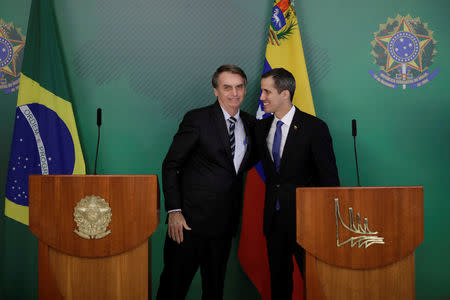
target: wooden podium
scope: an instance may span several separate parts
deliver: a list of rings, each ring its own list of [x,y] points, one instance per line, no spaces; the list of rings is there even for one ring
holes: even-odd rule
[[[39,292],[39,299],[149,299],[151,294],[149,288],[150,277],[148,269],[149,263],[149,237],[156,229],[159,223],[159,188],[157,175],[30,175],[29,180],[29,229],[39,238],[39,274],[38,278]],[[110,222],[105,232],[98,234],[86,234],[86,228],[97,229],[110,218]],[[86,198],[97,198],[96,202],[86,202]],[[81,209],[77,211],[77,222],[74,218],[76,207]],[[106,201],[103,206],[99,206],[102,198]],[[108,218],[108,209],[105,205],[109,205],[111,215]]]
[[[415,299],[414,250],[424,239],[423,187],[351,187],[329,188],[297,188],[297,241],[306,251],[305,279],[306,291],[306,299]]]

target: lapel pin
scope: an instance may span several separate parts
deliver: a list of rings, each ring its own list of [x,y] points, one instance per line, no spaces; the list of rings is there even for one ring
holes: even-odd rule
[[[293,129],[296,131],[298,128],[298,126],[296,125],[294,125]]]

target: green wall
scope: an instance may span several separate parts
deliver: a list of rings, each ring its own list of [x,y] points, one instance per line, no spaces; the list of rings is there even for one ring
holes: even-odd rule
[[[416,250],[416,299],[450,299],[447,271],[450,267],[450,231],[448,189],[450,182],[447,171],[450,167],[450,102],[449,89],[450,2],[446,0],[420,1],[314,0],[296,0],[296,6],[317,115],[327,122],[332,134],[342,185],[352,186],[356,183],[350,120],[358,119],[358,148],[361,184],[366,186],[399,185],[424,185],[425,240]],[[73,103],[88,172],[93,172],[97,130],[95,122],[97,106],[103,108],[102,139],[97,170],[99,174],[160,174],[162,161],[183,115],[189,109],[209,104],[215,100],[209,79],[218,65],[229,63],[240,65],[248,73],[249,85],[244,110],[255,113],[265,48],[265,35],[271,12],[272,1],[202,0],[182,1],[57,0],[55,5],[73,96]],[[429,84],[417,89],[391,89],[378,83],[368,74],[368,70],[378,71],[371,54],[373,35],[380,25],[399,14],[420,17],[433,32],[437,50],[431,70],[439,68],[440,72]],[[37,241],[25,226],[3,216],[4,202],[0,200],[0,299],[37,299]],[[4,199],[4,193],[17,93],[6,95],[0,90],[0,199]],[[226,281],[225,299],[259,299],[257,293],[237,261],[237,245],[234,241]],[[21,28],[25,35],[31,0],[2,1],[0,8],[0,18]],[[162,267],[162,249],[166,226],[162,224],[152,238],[152,290],[156,292]],[[192,286],[188,299],[199,299],[201,284],[197,277]]]

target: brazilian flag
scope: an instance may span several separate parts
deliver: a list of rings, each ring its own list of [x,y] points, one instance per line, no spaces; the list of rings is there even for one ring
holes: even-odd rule
[[[28,175],[33,174],[85,174],[85,165],[79,140],[71,102],[69,85],[64,67],[64,61],[56,26],[53,3],[51,0],[33,0],[31,7],[19,89],[13,137],[6,186],[5,215],[22,223],[28,225],[28,206],[29,202],[28,185]]]

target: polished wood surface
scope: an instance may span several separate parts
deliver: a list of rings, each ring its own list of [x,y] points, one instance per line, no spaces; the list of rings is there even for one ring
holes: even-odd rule
[[[316,263],[317,259],[309,253],[307,251],[305,254],[305,270],[304,274],[305,290],[306,299],[325,300],[325,298],[319,277]]]
[[[343,187],[341,188],[297,188],[297,240],[307,252],[327,264],[354,269],[364,269],[381,267],[400,260],[411,254],[418,245],[422,242],[424,237],[423,200],[423,187]],[[356,214],[360,213],[361,219],[368,218],[368,224],[371,231],[378,231],[377,236],[384,238],[385,245],[374,244],[367,248],[356,245],[352,247],[349,243],[337,248],[336,220],[335,211],[335,198],[339,199],[340,214],[345,224],[349,225],[349,207],[353,208],[354,218],[356,223]],[[347,230],[339,223],[339,241],[341,242],[358,235]]]
[[[321,300],[322,299],[347,299],[345,300],[375,299],[386,300],[411,299],[415,299],[414,274],[414,253],[397,262],[380,268],[360,270],[347,269],[327,264],[311,256],[309,260],[312,266],[311,271],[316,274],[310,274],[306,269],[306,281],[310,280],[317,286],[314,288],[306,288],[306,293],[307,299]]]
[[[151,279],[148,271],[150,263],[148,238],[156,229],[159,223],[159,187],[156,175],[46,175],[32,175],[29,180],[30,200],[30,229],[39,239],[39,299],[78,299],[82,300],[95,299],[148,299],[150,294],[149,283]],[[108,229],[112,233],[101,239],[83,239],[73,231],[78,228],[73,216],[75,207],[82,198],[93,195],[99,196],[108,202],[112,215]]]
[[[66,300],[106,299],[111,300],[131,299],[129,300],[149,299],[148,280],[148,244],[146,240],[142,245],[121,254],[97,259],[71,256],[53,249],[49,247],[49,256],[50,268],[57,279],[56,286]]]
[[[305,277],[306,299],[322,300],[329,299],[415,299],[414,250],[424,239],[423,202],[423,187],[413,187],[361,187],[319,188],[297,188],[297,241],[306,251]],[[345,228],[335,212],[335,198],[339,199],[339,211],[343,222],[348,226],[350,222],[348,208],[352,207],[355,223],[357,213],[361,215],[361,220],[368,219],[368,227],[372,232],[377,231],[376,236],[384,238],[385,244],[374,244],[368,247],[348,244],[337,246],[337,232],[339,232],[339,242],[342,243],[352,237],[360,236],[362,234],[351,232]]]
[[[45,176],[31,175],[29,180],[30,200],[30,223],[29,228],[42,242],[59,251],[70,255],[82,257],[102,257],[116,255],[138,246],[148,239],[151,234],[155,231],[159,223],[159,187],[156,175],[79,175],[49,175]],[[111,208],[112,216],[110,226],[111,234],[101,239],[85,239],[73,232],[77,227],[73,217],[75,205],[83,198],[91,195],[96,195],[106,200]]]
[[[38,270],[39,268],[38,277],[38,282],[39,288],[38,295],[38,299],[45,299],[60,300],[64,299],[61,293],[57,287],[57,279],[50,268],[49,247],[45,244],[39,241],[38,246]]]

